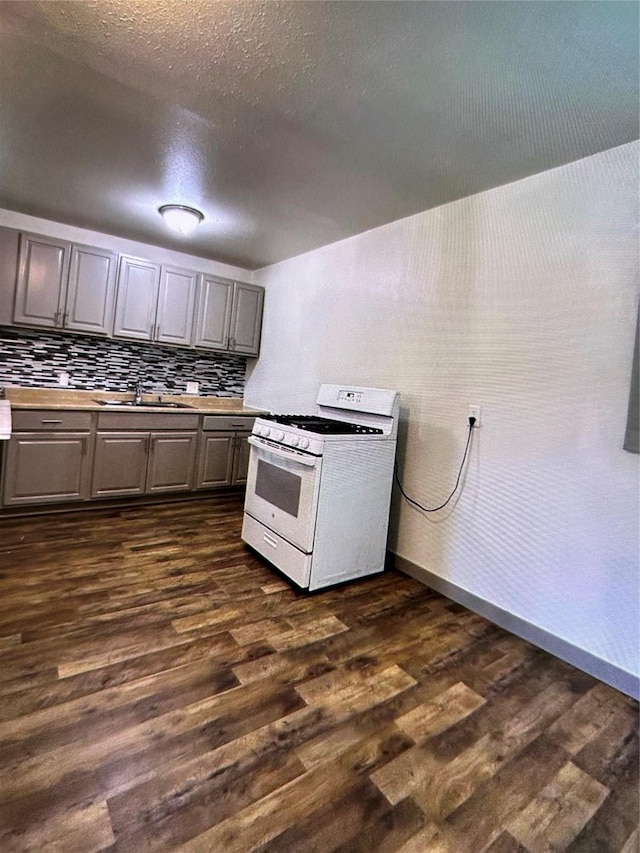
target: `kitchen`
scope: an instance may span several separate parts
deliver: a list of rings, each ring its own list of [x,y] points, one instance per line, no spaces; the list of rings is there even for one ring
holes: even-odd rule
[[[217,387],[255,410],[313,412],[319,386],[325,382],[392,388],[400,392],[401,416],[397,460],[404,488],[433,507],[454,485],[466,433],[469,404],[482,405],[482,426],[475,433],[462,491],[452,510],[427,518],[393,497],[389,548],[398,566],[421,582],[626,693],[637,695],[637,456],[622,450],[639,286],[637,283],[637,99],[625,75],[625,46],[637,30],[628,4],[594,4],[590,9],[597,32],[589,57],[591,101],[575,81],[558,102],[573,119],[562,122],[574,150],[557,161],[492,183],[472,184],[473,170],[463,168],[475,149],[484,157],[483,174],[494,168],[490,148],[501,133],[513,139],[506,108],[521,80],[499,73],[509,67],[506,57],[483,73],[495,84],[496,111],[456,113],[450,98],[431,104],[434,116],[445,114],[451,130],[439,149],[432,138],[419,157],[440,163],[442,184],[456,184],[457,197],[402,210],[375,225],[337,233],[309,162],[296,175],[283,174],[284,166],[272,176],[290,189],[290,208],[298,219],[303,189],[314,201],[301,232],[281,238],[290,242],[279,257],[266,245],[272,237],[254,238],[255,269],[229,239],[217,258],[185,243],[161,247],[148,235],[101,230],[90,194],[83,221],[57,218],[51,206],[57,193],[64,202],[63,187],[46,188],[51,178],[42,167],[21,176],[26,183],[41,183],[39,206],[9,203],[14,196],[4,190],[0,225],[146,258],[150,245],[157,261],[265,288],[265,305],[259,359],[247,358],[245,378],[235,356],[223,353],[199,375],[179,360],[175,374],[169,369],[162,393],[183,392],[182,381],[222,377]],[[334,203],[361,195],[361,206],[373,208],[389,191],[383,175],[357,183],[368,157],[331,170],[336,163],[320,148],[329,176],[346,174],[353,183],[333,180],[327,194]],[[17,336],[16,327],[2,327],[3,354],[11,353],[11,373],[2,384],[24,384],[16,363],[39,339],[33,332]],[[142,190],[135,197],[128,159],[134,155],[117,147],[122,176],[111,174],[121,204],[142,207]],[[595,77],[605,78],[608,56],[620,63],[632,132],[615,110],[622,96],[609,78],[597,90]],[[283,123],[280,137],[260,111],[261,129],[277,155],[276,141],[289,144],[302,158],[304,138]],[[383,58],[376,80],[382,101],[393,113],[396,91]],[[271,207],[273,187],[269,182],[262,200],[273,233],[287,208]],[[548,123],[559,112],[517,118],[550,134],[536,143],[543,149],[553,129]],[[448,179],[447,150],[459,134],[465,148],[458,156],[458,177]],[[67,370],[74,384],[74,362],[51,363],[46,382],[34,384],[56,385],[58,370]],[[78,162],[76,171],[60,172],[71,186],[92,186]],[[538,67],[557,74],[547,33]],[[474,22],[483,35],[494,28],[503,34],[500,16]],[[104,362],[104,344],[77,372]],[[472,50],[458,20],[456,50]],[[527,28],[535,26],[530,3],[522,11]],[[361,50],[366,73],[374,73],[375,62]],[[347,121],[350,92],[347,86],[340,102]],[[220,211],[222,237],[234,229]],[[174,159],[180,181],[191,177]],[[203,240],[216,255],[213,232]],[[143,372],[154,392],[155,371]],[[317,243],[304,245],[305,235],[319,235]],[[400,34],[411,45],[409,24]],[[290,18],[288,35],[300,36]],[[591,118],[597,99],[600,121]],[[357,89],[366,104],[366,84]]]

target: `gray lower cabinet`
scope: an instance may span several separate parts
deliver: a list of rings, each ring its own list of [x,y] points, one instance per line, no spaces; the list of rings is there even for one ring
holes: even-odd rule
[[[15,506],[85,500],[89,497],[89,487],[91,472],[92,440],[92,415],[87,412],[36,409],[15,412],[13,416],[13,433],[4,449],[4,466],[2,492],[3,505],[10,507]]]
[[[197,445],[197,431],[182,433],[150,433],[150,451],[148,464],[146,489],[147,493],[188,491],[193,487],[193,476]]]
[[[199,453],[195,487],[199,489],[209,489],[227,485],[231,485],[233,477],[235,444],[236,434],[223,432],[202,433]]]
[[[199,446],[195,485],[195,489],[209,489],[223,486],[238,485],[246,482],[250,447],[248,439],[255,418],[247,416],[204,416]]]
[[[106,335],[111,333],[115,289],[116,255],[110,251],[24,233],[20,235],[17,279],[12,321],[17,324]]]
[[[37,504],[84,500],[89,496],[90,461],[89,454],[90,433],[61,432],[57,433],[35,432],[31,433],[14,433],[9,441],[6,454],[3,495],[4,506],[33,505]]]
[[[91,498],[114,497],[142,495],[145,491],[149,440],[149,434],[144,432],[98,432],[96,436],[91,493]]]
[[[183,412],[168,414],[159,413],[85,412],[77,410],[55,410],[39,409],[14,411],[14,431],[9,441],[3,442],[2,487],[2,503],[5,507],[140,496],[148,494],[177,493],[238,485],[246,482],[250,449],[248,441],[254,418],[246,415],[233,416],[209,415],[203,417],[200,430],[200,415]]]
[[[250,435],[238,433],[236,437],[236,441],[234,459],[234,466],[233,483],[238,485],[242,484],[246,484],[249,466],[250,446],[248,439]]]
[[[197,430],[185,432],[98,432],[96,436],[91,496],[95,498],[132,496],[136,495],[188,491],[193,487],[193,474],[197,443]]]

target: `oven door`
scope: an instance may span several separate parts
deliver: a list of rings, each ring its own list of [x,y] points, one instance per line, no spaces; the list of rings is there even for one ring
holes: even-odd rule
[[[322,458],[280,446],[274,446],[253,435],[248,438],[251,448],[245,502],[245,512],[306,553],[312,553]]]

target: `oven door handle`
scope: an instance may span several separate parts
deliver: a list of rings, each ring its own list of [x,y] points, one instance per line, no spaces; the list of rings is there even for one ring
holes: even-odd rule
[[[259,449],[290,462],[308,467],[316,467],[319,458],[309,455],[302,455],[296,452],[271,446],[264,443],[253,436],[249,436],[248,440],[249,444]]]

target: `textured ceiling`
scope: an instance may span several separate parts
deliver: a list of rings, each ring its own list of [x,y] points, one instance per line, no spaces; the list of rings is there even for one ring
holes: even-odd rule
[[[634,2],[480,2],[476,0],[347,2],[213,2],[209,0],[112,0],[108,2],[26,2],[0,2],[0,206],[253,268],[260,267],[420,211],[622,144],[638,137],[638,4]],[[170,202],[191,204],[203,210],[206,220],[190,238],[172,238],[157,213],[158,205]]]

